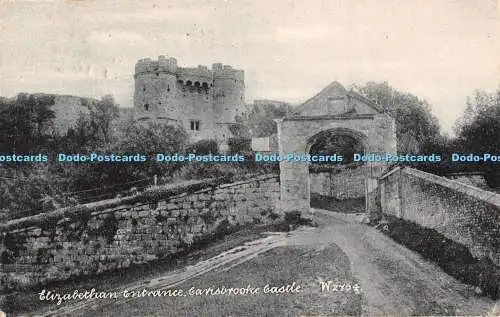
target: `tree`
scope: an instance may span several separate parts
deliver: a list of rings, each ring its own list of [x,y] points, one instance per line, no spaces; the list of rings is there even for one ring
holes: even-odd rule
[[[115,120],[119,117],[119,110],[112,95],[105,95],[100,101],[94,102],[87,99],[82,99],[82,104],[89,109],[89,114],[80,113],[74,125],[69,129],[65,135],[61,136],[55,136],[55,141],[52,149],[57,151],[80,152],[101,147],[114,141],[113,124]]]
[[[334,153],[338,154],[343,156],[344,160],[344,164],[352,163],[354,159],[354,153],[363,153],[363,148],[359,141],[351,137],[342,135],[338,135],[333,133],[323,133],[314,143],[309,150],[309,154],[316,155],[330,155]]]
[[[94,140],[100,141],[106,143],[110,141],[112,137],[112,124],[114,120],[118,118],[119,114],[119,110],[112,95],[105,95],[97,102],[91,102],[83,98],[84,105],[88,107],[90,111],[88,119],[90,127],[90,134]]]
[[[131,152],[146,153],[149,155],[156,153],[177,153],[183,150],[186,146],[188,142],[188,134],[182,127],[158,123],[149,123],[147,124],[135,123],[127,129],[124,135],[124,140],[117,143],[120,150]]]
[[[105,142],[109,142],[112,136],[112,124],[113,120],[117,119],[119,115],[119,110],[112,95],[105,95],[95,106],[94,108],[91,108],[91,115],[92,121],[95,125],[96,132],[100,134]]]
[[[67,134],[61,137],[56,135],[56,141],[54,145],[57,149],[56,152],[83,152],[99,145],[100,141],[97,137],[92,128],[92,123],[90,117],[86,114],[80,113],[78,118],[74,126],[68,129]]]
[[[273,134],[277,133],[277,126],[273,119],[283,118],[291,111],[292,107],[286,103],[282,103],[278,104],[275,102],[269,102],[269,103],[258,105],[254,105],[251,110],[247,115],[245,121],[245,125],[248,126],[251,132],[253,137],[267,137]]]
[[[496,93],[490,94],[483,91],[476,91],[473,97],[468,99],[467,107],[462,117],[457,120],[455,127],[455,132],[459,141],[462,145],[462,150],[477,153],[483,152],[496,153],[500,152],[500,88]]]
[[[47,137],[47,129],[55,117],[55,113],[49,108],[54,105],[55,99],[53,95],[43,95],[30,95],[28,99],[28,104],[29,110],[31,114],[31,123],[33,127],[32,133],[34,134],[35,143],[40,146],[44,145],[49,139]]]
[[[3,152],[28,153],[37,151],[46,146],[49,140],[48,135],[44,132],[49,125],[54,117],[54,113],[49,107],[54,104],[54,100],[53,96],[40,94],[36,95],[23,93],[12,99],[3,98],[0,102],[0,147]]]
[[[111,154],[132,156],[137,154],[146,156],[146,162],[129,162],[119,163],[101,162],[78,164],[67,164],[66,170],[61,172],[71,175],[72,187],[73,191],[83,190],[100,186],[114,186],[114,190],[119,189],[121,185],[135,181],[151,178],[156,174],[160,176],[170,176],[176,170],[180,168],[182,164],[173,164],[169,162],[156,162],[154,155],[158,153],[172,154],[179,153],[183,153],[188,141],[188,135],[184,129],[180,127],[155,123],[144,124],[136,123],[128,128],[123,134],[123,138],[111,143],[105,143],[100,146],[92,148],[92,152],[103,154]]]
[[[500,152],[500,88],[494,93],[490,94],[483,91],[475,91],[473,97],[468,97],[467,106],[462,117],[457,120],[455,127],[456,136],[454,150],[458,152],[469,153],[490,153],[494,155]],[[500,170],[497,162],[488,163],[484,162],[479,165],[473,166],[476,170],[486,171],[485,178],[490,187],[500,187]]]
[[[3,152],[26,153],[34,146],[32,138],[32,128],[30,124],[30,114],[25,107],[11,104],[0,113],[0,134]]]
[[[361,86],[353,85],[352,88],[357,90],[369,99],[373,100],[384,109],[384,111],[393,117],[396,122],[396,134],[398,141],[398,153],[425,152],[442,142],[442,138],[438,119],[432,114],[430,106],[427,101],[421,99],[413,94],[400,92],[392,87],[386,82],[381,83],[373,82],[368,82]]]

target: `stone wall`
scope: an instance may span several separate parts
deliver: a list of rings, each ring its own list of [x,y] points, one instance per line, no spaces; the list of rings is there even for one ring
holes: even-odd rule
[[[99,101],[96,99],[86,98],[67,95],[54,95],[54,104],[50,108],[54,113],[54,118],[52,121],[52,133],[62,135],[66,134],[69,128],[75,128],[78,120],[81,116],[87,117],[91,114],[89,106]]]
[[[365,190],[366,192],[365,184],[366,172],[363,166],[356,168],[347,168],[339,170],[334,170],[327,172],[310,173],[310,189],[311,193],[316,193],[325,196],[335,197],[335,198],[340,200],[365,197]]]
[[[102,272],[116,270],[170,256],[187,250],[208,238],[226,233],[245,225],[271,222],[276,219],[275,208],[276,202],[279,197],[279,178],[275,175],[267,175],[236,183],[223,184],[224,180],[191,181],[173,186],[164,186],[150,189],[135,196],[120,198],[66,208],[49,213],[14,220],[0,225],[0,291],[40,285],[53,281],[64,280],[84,275],[94,275]]]
[[[477,258],[488,257],[500,266],[500,195],[493,192],[483,190],[479,188],[413,169],[407,168],[397,168],[382,176],[379,182],[381,208],[383,213],[411,221],[425,227],[434,229],[445,236],[468,247],[471,253]]]

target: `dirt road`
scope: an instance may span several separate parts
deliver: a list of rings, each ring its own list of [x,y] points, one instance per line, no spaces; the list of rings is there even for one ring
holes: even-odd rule
[[[337,243],[350,259],[353,273],[360,282],[365,299],[363,310],[367,316],[390,316],[433,315],[500,316],[500,310],[494,308],[495,304],[492,300],[474,295],[473,288],[460,283],[445,273],[438,267],[426,261],[417,254],[409,250],[372,228],[354,221],[345,218],[339,214],[326,211],[316,210],[315,216],[320,225],[319,229],[312,231],[304,231],[292,236],[289,243],[297,244]]]

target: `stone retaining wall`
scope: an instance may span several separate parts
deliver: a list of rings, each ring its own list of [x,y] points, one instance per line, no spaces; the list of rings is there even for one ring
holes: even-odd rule
[[[451,180],[432,174],[409,168],[402,168],[398,167],[382,176],[379,181],[380,201],[383,213],[408,220],[425,227],[434,229],[445,236],[468,247],[471,253],[478,258],[487,257],[500,266],[500,195],[493,192],[483,190],[476,187]]]
[[[270,223],[277,218],[275,211],[276,202],[279,198],[279,177],[275,175],[267,175],[237,183],[223,184],[225,180],[191,181],[173,186],[164,186],[150,189],[138,195],[65,208],[49,213],[14,220],[0,225],[0,291],[43,285],[51,281],[64,280],[84,275],[94,275],[102,272],[116,270],[170,256],[185,251],[197,243],[217,235],[221,235],[245,225],[261,223]]]

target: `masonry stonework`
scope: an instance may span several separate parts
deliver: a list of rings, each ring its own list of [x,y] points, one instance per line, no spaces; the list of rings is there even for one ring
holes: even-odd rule
[[[334,82],[303,104],[291,115],[277,121],[278,127],[279,151],[282,156],[290,153],[307,154],[318,137],[327,132],[334,134],[353,138],[361,144],[365,153],[396,153],[396,139],[394,119],[384,113],[381,108],[357,93],[347,90],[341,85]],[[285,161],[281,161],[280,166],[281,188],[281,199],[279,208],[283,211],[300,210],[305,217],[310,213],[310,181],[308,164]],[[384,164],[367,163],[365,169],[365,179],[364,183],[368,210],[373,209],[374,201],[376,194],[377,180],[385,168]]]
[[[224,143],[232,136],[230,127],[238,122],[238,117],[244,116],[245,108],[245,96],[244,71],[234,69],[230,66],[219,63],[213,64],[211,70],[201,64],[195,68],[179,67],[176,59],[159,56],[158,60],[153,60],[149,58],[139,60],[135,67],[135,84],[134,101],[135,119],[141,121],[151,121],[169,123],[173,123],[183,127],[188,131],[192,141],[197,141],[201,139],[216,139]]]
[[[99,101],[98,99],[81,97],[69,95],[64,95],[41,93],[35,93],[31,95],[36,99],[40,99],[51,100],[51,104],[49,104],[49,109],[53,112],[54,116],[51,120],[49,124],[45,126],[43,133],[51,135],[65,135],[69,129],[74,129],[76,126],[80,118],[89,118],[90,115],[93,108]],[[16,98],[15,96],[12,100]]]
[[[50,282],[125,268],[169,256],[173,256],[190,248],[199,241],[234,230],[245,225],[264,224],[273,222],[277,217],[274,212],[279,193],[279,180],[277,175],[267,175],[238,183],[222,184],[218,180],[194,181],[172,187],[164,187],[154,188],[138,195],[71,207],[31,217],[14,220],[0,226],[0,291],[42,285]]]
[[[434,229],[446,237],[464,245],[469,248],[470,252],[477,258],[488,257],[496,264],[500,266],[500,195],[493,192],[485,191],[473,186],[454,181],[435,175],[409,168],[396,168],[385,174],[380,180],[380,202],[383,213],[411,221],[425,227]]]
[[[333,197],[339,200],[360,198],[365,196],[365,176],[366,172],[363,165],[356,168],[347,168],[326,172],[310,173],[310,189],[311,193],[316,193],[325,196]]]

